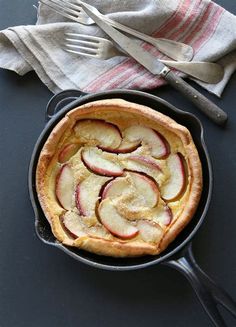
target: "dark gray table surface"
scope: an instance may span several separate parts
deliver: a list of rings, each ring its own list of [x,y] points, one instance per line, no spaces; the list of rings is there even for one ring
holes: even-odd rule
[[[0,167],[0,281],[0,327],[15,327],[110,326],[127,326],[134,327],[149,326],[212,326],[187,281],[178,273],[164,266],[153,267],[143,270],[122,273],[96,270],[74,260],[57,250],[46,246],[37,239],[34,229],[34,216],[29,199],[27,185],[27,171],[32,149],[44,125],[45,106],[52,95],[33,72],[21,78],[12,72],[0,70],[0,152],[1,156]],[[207,219],[195,238],[193,247],[198,261],[202,268],[230,293],[236,299],[236,145],[236,75],[234,74],[223,95],[221,100],[201,90],[208,97],[223,108],[229,114],[229,121],[226,129],[221,129],[210,122],[179,94],[168,86],[152,92],[179,107],[197,114],[205,128],[205,136],[213,164],[215,179],[213,196]],[[0,29],[15,25],[34,23],[36,11],[31,5],[37,1],[24,0],[18,1],[0,0]],[[216,0],[219,4],[236,14],[236,0]],[[229,318],[229,326],[236,326],[236,322]]]

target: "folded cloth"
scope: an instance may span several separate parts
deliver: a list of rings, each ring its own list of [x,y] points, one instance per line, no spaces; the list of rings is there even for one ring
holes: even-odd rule
[[[72,22],[54,12],[46,6],[40,5],[38,9],[38,17],[36,25],[12,27],[0,32],[0,67],[12,70],[21,75],[34,70],[45,85],[54,93],[70,88],[74,88],[89,92],[95,92],[117,88],[138,89],[153,89],[164,84],[164,80],[153,75],[131,58],[120,56],[106,60],[92,59],[74,54],[68,53],[64,50],[62,45],[65,31],[107,37],[100,28],[95,25],[87,26]],[[221,96],[223,90],[236,68],[236,17],[213,2],[208,0],[131,0],[127,1],[113,0],[102,1],[98,0],[89,0],[88,3],[95,6],[108,17],[142,32],[155,37],[162,37],[186,43],[192,46],[195,53],[193,60],[217,62],[224,66],[225,72],[222,81],[217,84],[211,85],[197,81],[195,81],[214,95]],[[142,41],[138,41],[144,48],[160,58],[167,58],[154,47]]]

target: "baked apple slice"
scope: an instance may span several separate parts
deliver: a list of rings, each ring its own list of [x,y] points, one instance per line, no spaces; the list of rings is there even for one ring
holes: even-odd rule
[[[89,228],[83,223],[84,218],[80,216],[76,213],[75,212],[67,211],[61,218],[61,222],[62,226],[67,233],[74,239],[85,236],[92,236],[104,238],[109,239],[110,234],[108,232],[101,224],[93,226]]]
[[[171,209],[166,205],[162,205],[164,206],[159,207],[155,210],[154,219],[157,223],[160,223],[166,226],[168,226],[171,222],[173,218],[173,215]]]
[[[80,215],[90,217],[94,215],[95,215],[95,210],[97,202],[99,199],[100,192],[104,184],[108,181],[109,181],[109,178],[92,174],[90,176],[83,181],[77,185],[76,190],[75,196],[76,202],[76,206],[79,211]]]
[[[117,177],[109,182],[104,188],[101,196],[102,200],[108,198],[113,199],[120,196],[126,194],[128,191],[129,193],[130,184],[127,179],[126,177]]]
[[[69,211],[68,211],[61,217],[61,221],[66,232],[67,232],[75,239],[82,236],[85,236],[86,234],[83,227],[82,223],[80,219],[81,219],[75,212]]]
[[[169,169],[170,173],[170,177],[167,183],[162,186],[161,190],[162,198],[167,201],[173,201],[177,199],[181,195],[182,195],[185,190],[187,182],[187,174],[185,168],[186,166],[184,157],[179,153],[175,153],[177,154],[170,155],[167,160],[167,165]]]
[[[122,162],[126,168],[130,170],[134,170],[140,172],[149,173],[147,172],[151,171],[155,174],[158,174],[162,172],[160,165],[151,157],[140,155],[131,155],[123,160]]]
[[[159,243],[164,233],[163,228],[162,230],[161,226],[154,222],[152,222],[148,220],[139,220],[137,223],[137,229],[138,227],[140,237],[146,242]]]
[[[109,176],[121,176],[123,173],[123,168],[117,163],[115,163],[104,158],[102,151],[96,148],[85,148],[82,152],[82,159],[85,165],[92,171],[100,175]]]
[[[56,196],[59,202],[64,209],[69,210],[73,207],[72,206],[74,195],[74,179],[73,172],[71,168],[68,164],[64,164],[61,168],[57,176],[55,190]]]
[[[155,160],[149,157],[144,156],[140,155],[132,155],[127,158],[127,159],[142,165],[144,165],[150,168],[154,169],[158,171],[161,171],[161,169],[160,165],[157,164]]]
[[[71,143],[64,146],[64,147],[59,154],[58,159],[59,163],[65,163],[67,161],[79,150],[80,146],[80,145],[75,143]]]
[[[113,152],[122,154],[129,153],[130,153],[136,150],[141,144],[141,143],[138,139],[138,141],[131,142],[127,140],[123,139],[119,147],[113,150]]]
[[[129,239],[133,238],[138,234],[138,230],[135,226],[120,215],[119,214],[109,199],[104,199],[100,204],[98,210],[99,216],[102,223],[108,231],[119,238],[124,239]]]
[[[131,142],[142,142],[147,145],[150,149],[150,152],[153,157],[158,158],[165,158],[169,155],[170,151],[170,149],[169,145],[167,141],[161,134],[154,130],[150,128],[144,126],[138,125],[134,125],[129,127],[123,131],[123,136],[124,140]]]
[[[131,177],[134,187],[136,188],[137,193],[139,196],[141,205],[144,205],[150,208],[152,208],[156,206],[158,202],[159,198],[159,190],[157,185],[155,181],[149,177],[145,175],[138,173],[129,171],[127,175]],[[143,204],[141,200],[145,201],[144,202]]]
[[[79,138],[81,142],[94,141],[95,145],[99,146],[101,149],[110,151],[114,149],[118,148],[121,143],[122,139],[121,134],[117,126],[113,124],[106,122],[102,120],[91,119],[85,119],[77,122],[74,128],[75,133]]]

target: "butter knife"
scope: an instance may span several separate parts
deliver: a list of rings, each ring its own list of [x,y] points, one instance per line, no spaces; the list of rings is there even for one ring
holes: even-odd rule
[[[187,83],[181,78],[174,73],[154,56],[145,50],[133,40],[122,33],[118,31],[110,25],[104,21],[104,18],[102,14],[98,13],[96,8],[96,14],[92,7],[85,3],[81,1],[79,3],[85,12],[95,21],[97,25],[117,43],[122,49],[153,74],[159,76],[163,78],[173,87],[183,94],[187,98],[192,102],[206,115],[213,121],[218,125],[222,125],[226,123],[228,117],[226,113],[220,108]]]

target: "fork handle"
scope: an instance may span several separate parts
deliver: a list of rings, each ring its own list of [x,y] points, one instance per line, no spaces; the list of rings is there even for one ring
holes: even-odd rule
[[[142,33],[119,23],[106,17],[106,16],[102,15],[103,19],[108,23],[114,27],[118,29],[136,37],[153,45],[164,54],[171,58],[175,60],[185,61],[189,61],[193,58],[194,52],[192,47],[186,44],[163,38],[155,38]]]
[[[213,121],[217,124],[219,125],[223,125],[226,123],[227,119],[228,118],[226,113],[220,108],[194,88],[187,83],[181,78],[167,68],[166,69],[161,75],[170,85],[179,91],[187,98],[206,115]]]

